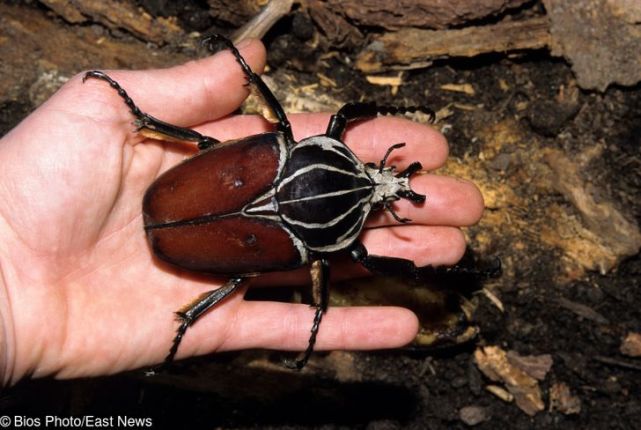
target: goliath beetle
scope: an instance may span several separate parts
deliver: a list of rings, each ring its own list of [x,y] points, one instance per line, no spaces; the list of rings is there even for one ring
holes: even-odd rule
[[[421,204],[426,198],[410,189],[409,178],[423,167],[416,161],[400,172],[385,164],[390,153],[405,144],[392,145],[379,165],[361,162],[341,140],[348,123],[382,114],[401,114],[421,110],[433,117],[433,111],[420,107],[399,108],[368,103],[348,103],[332,116],[325,134],[295,142],[288,118],[280,104],[259,76],[253,72],[232,43],[221,35],[207,37],[206,42],[220,41],[233,53],[253,91],[257,92],[277,120],[277,130],[224,143],[190,129],[169,124],[141,111],[121,86],[102,71],[88,71],[84,77],[105,80],[121,96],[133,115],[139,132],[149,137],[195,142],[200,150],[198,154],[162,174],[146,191],[143,201],[144,228],[151,247],[158,258],[183,269],[230,277],[223,286],[200,296],[177,313],[180,323],[164,365],[171,363],[187,329],[207,311],[245,284],[253,277],[266,272],[291,270],[306,265],[311,268],[315,313],[307,349],[299,360],[288,364],[291,368],[302,369],[313,350],[322,317],[328,306],[329,255],[344,251],[371,272],[423,278],[438,271],[452,268],[416,267],[411,260],[371,255],[357,239],[370,212],[379,209],[388,210],[399,223],[410,221],[394,213],[391,203],[402,198]]]

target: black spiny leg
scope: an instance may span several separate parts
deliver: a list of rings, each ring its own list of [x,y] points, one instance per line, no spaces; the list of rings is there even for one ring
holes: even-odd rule
[[[111,87],[115,89],[136,118],[134,123],[140,133],[147,137],[162,140],[166,140],[187,141],[196,142],[201,150],[210,147],[219,142],[219,141],[211,137],[203,135],[191,129],[177,126],[167,123],[141,111],[136,105],[124,89],[113,79],[103,72],[94,70],[87,72],[83,78],[83,82],[90,78],[100,79],[106,81]]]
[[[265,106],[270,110],[273,115],[279,131],[285,134],[288,142],[293,143],[294,141],[290,123],[282,107],[274,95],[257,73],[254,73],[251,69],[232,42],[225,37],[219,34],[214,34],[203,39],[203,43],[207,45],[213,51],[213,42],[216,41],[223,43],[233,54],[244,72],[251,89],[254,94],[260,98]]]
[[[413,113],[419,111],[429,115],[432,122],[435,118],[435,113],[427,107],[417,106],[404,107],[386,106],[378,106],[374,103],[348,103],[341,108],[336,114],[331,117],[326,133],[326,136],[333,138],[337,140],[341,140],[344,131],[348,123],[355,120],[370,118],[375,117],[379,114],[384,115],[392,115],[409,113]]]
[[[350,251],[353,260],[361,264],[372,273],[383,275],[399,276],[423,281],[436,279],[441,276],[453,275],[458,276],[458,275],[480,279],[499,276],[501,272],[501,263],[499,259],[495,260],[490,268],[480,270],[456,265],[454,266],[429,266],[417,267],[413,261],[401,258],[369,255],[365,247],[359,242],[355,242]]]
[[[295,361],[286,361],[285,366],[291,369],[300,370],[306,365],[313,351],[320,325],[321,320],[328,307],[329,291],[328,285],[329,281],[329,262],[325,259],[321,259],[313,262],[311,266],[311,273],[313,286],[313,305],[316,309],[308,345],[301,358]]]
[[[203,293],[192,302],[188,304],[176,312],[178,319],[181,324],[178,328],[170,350],[163,363],[151,372],[164,370],[173,360],[183,337],[188,328],[192,325],[207,311],[234,292],[245,283],[246,279],[241,277],[237,277],[231,279],[219,288],[215,290]]]

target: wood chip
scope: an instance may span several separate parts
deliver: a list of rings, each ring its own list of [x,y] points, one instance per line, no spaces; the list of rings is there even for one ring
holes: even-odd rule
[[[506,390],[503,388],[497,385],[486,385],[486,390],[493,394],[500,399],[508,403],[513,401],[514,400],[514,396]]]
[[[316,73],[316,74],[320,81],[321,85],[333,87],[337,87],[337,83],[333,80],[325,75],[319,72],[320,73]]]
[[[378,76],[370,75],[366,76],[367,81],[375,85],[379,85],[400,86],[402,83],[402,77],[400,73],[396,76]]]
[[[368,82],[374,85],[387,86],[391,86],[391,93],[393,96],[397,94],[398,89],[403,82],[403,76],[402,71],[395,76],[381,76],[371,75],[365,76]]]
[[[634,332],[629,332],[624,339],[620,347],[620,352],[625,355],[632,357],[641,357],[641,334]]]
[[[468,83],[458,84],[451,83],[449,84],[444,84],[439,87],[443,90],[447,91],[463,93],[472,96],[476,94],[474,89],[472,85]]]
[[[505,312],[504,306],[502,302],[493,292],[486,288],[483,288],[481,291],[484,296],[496,307],[503,313]]]
[[[454,114],[454,111],[450,108],[453,107],[449,104],[439,109],[435,114],[436,118],[435,122],[440,122]]]
[[[581,400],[576,396],[572,395],[568,386],[564,383],[554,383],[550,389],[550,411],[555,411],[555,410],[567,415],[574,414],[579,414],[581,410]]]
[[[478,110],[483,107],[482,106],[466,104],[462,103],[453,103],[452,106],[460,110],[467,111],[474,111]]]
[[[539,381],[543,380],[551,368],[553,364],[552,356],[548,354],[538,355],[522,356],[515,351],[507,351],[507,360],[513,365]]]
[[[488,346],[477,349],[474,355],[476,363],[479,368],[484,375],[493,381],[503,383],[509,393],[513,395],[515,402],[519,408],[529,415],[532,416],[541,411],[545,408],[542,398],[541,391],[539,386],[537,380],[509,362],[506,352],[499,347],[495,346]]]

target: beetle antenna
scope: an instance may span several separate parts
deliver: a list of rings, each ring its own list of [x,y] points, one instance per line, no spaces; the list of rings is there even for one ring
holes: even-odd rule
[[[403,147],[407,144],[403,143],[397,143],[388,148],[386,153],[381,162],[379,168],[379,173],[382,172],[386,164],[387,160],[393,150],[401,148]]]

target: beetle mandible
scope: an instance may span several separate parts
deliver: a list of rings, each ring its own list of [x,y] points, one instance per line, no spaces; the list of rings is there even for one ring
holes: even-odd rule
[[[144,229],[155,256],[173,265],[192,271],[229,276],[229,280],[219,288],[204,294],[177,312],[180,323],[164,365],[172,362],[186,330],[206,312],[249,281],[252,277],[265,272],[290,270],[306,265],[310,265],[315,313],[307,348],[299,360],[287,363],[289,367],[302,370],[312,353],[323,315],[328,306],[329,255],[344,251],[373,273],[408,275],[417,279],[442,269],[430,266],[418,267],[410,260],[370,255],[358,238],[371,211],[385,208],[400,223],[410,222],[394,213],[391,204],[402,197],[420,205],[426,197],[411,190],[409,178],[423,167],[416,161],[400,172],[386,164],[390,152],[405,145],[400,143],[390,147],[379,165],[361,162],[342,141],[342,136],[349,122],[382,115],[422,111],[434,118],[434,112],[423,107],[378,106],[372,103],[347,103],[331,118],[325,134],[306,138],[298,142],[294,140],[290,123],[281,105],[260,77],[252,71],[232,42],[219,34],[204,39],[207,44],[219,40],[232,52],[253,91],[257,91],[277,120],[277,130],[224,143],[190,129],[169,124],[141,111],[118,83],[102,71],[88,71],[84,77],[104,80],[117,91],[134,116],[138,131],[150,137],[197,142],[200,153],[162,174],[146,191],[143,201]]]

